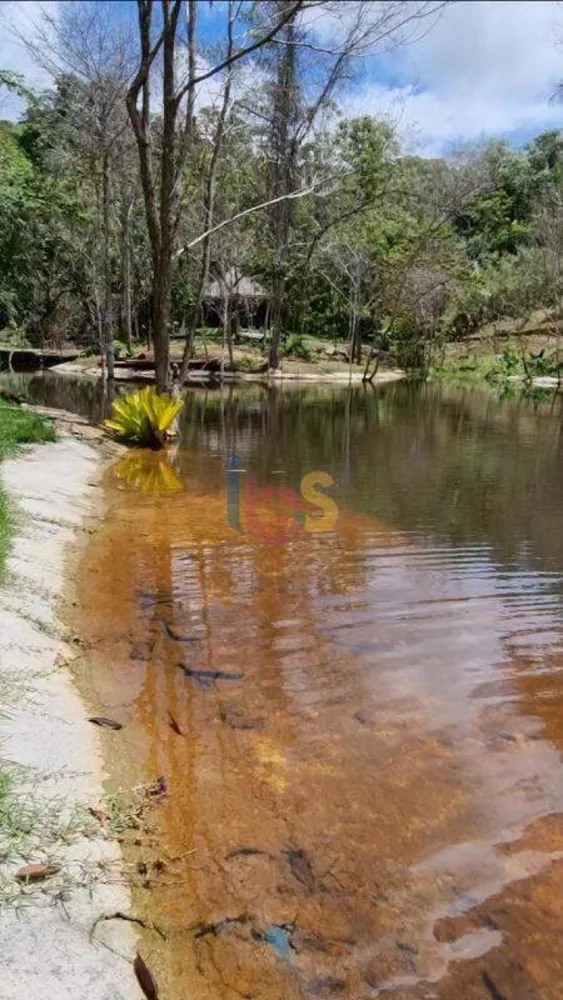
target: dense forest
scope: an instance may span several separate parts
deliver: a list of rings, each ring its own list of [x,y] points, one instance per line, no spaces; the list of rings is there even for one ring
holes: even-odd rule
[[[519,150],[498,139],[432,159],[410,154],[401,145],[394,123],[367,116],[349,119],[339,110],[339,93],[365,51],[377,51],[387,33],[400,45],[443,5],[387,3],[377,19],[369,2],[349,5],[355,12],[341,31],[337,47],[321,44],[309,19],[310,9],[335,5],[279,0],[257,4],[225,3],[218,15],[222,34],[204,58],[198,34],[198,3],[139,1],[137,25],[121,24],[105,4],[67,4],[58,21],[47,19],[28,48],[50,70],[53,87],[38,94],[12,73],[0,73],[1,89],[18,93],[25,107],[18,122],[0,121],[0,341],[16,345],[73,342],[100,352],[111,375],[114,354],[142,343],[155,346],[158,383],[168,381],[170,337],[184,338],[184,364],[193,352],[196,331],[207,323],[220,326],[229,352],[241,325],[263,326],[273,368],[283,351],[299,353],[304,335],[343,340],[355,361],[364,362],[381,349],[409,368],[423,367],[443,340],[464,338],[483,324],[507,315],[521,321],[540,308],[558,324],[563,292],[563,133],[545,131]],[[211,288],[219,289],[211,319],[208,303]],[[262,295],[260,306],[242,300]]]

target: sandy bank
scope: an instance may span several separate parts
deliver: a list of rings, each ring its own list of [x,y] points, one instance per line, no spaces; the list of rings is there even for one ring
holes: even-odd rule
[[[0,691],[13,692],[13,703],[4,704],[5,715],[0,721],[0,758],[12,773],[15,795],[28,800],[33,815],[32,830],[20,849],[6,851],[0,830],[0,994],[4,1000],[25,1000],[47,997],[59,1000],[137,1000],[141,996],[131,965],[136,942],[130,923],[122,919],[103,919],[118,913],[130,915],[130,897],[119,876],[120,857],[116,843],[101,838],[86,809],[98,805],[103,795],[99,739],[105,738],[89,722],[65,664],[76,652],[57,615],[64,586],[66,548],[76,543],[94,507],[100,458],[87,443],[64,433],[58,442],[34,448],[0,466],[0,476],[16,506],[18,523],[6,579],[0,587]],[[14,878],[15,871],[32,862],[48,862],[60,865],[60,873],[37,885],[21,886]]]
[[[335,384],[363,384],[363,370],[350,370],[346,367],[334,371],[312,370],[312,365],[302,366],[295,362],[291,367],[286,363],[283,368],[264,372],[224,371],[222,382],[241,384],[247,383],[278,384],[301,383],[305,384],[318,383]],[[99,365],[79,360],[55,365],[49,369],[53,374],[79,376],[98,379],[102,376]],[[154,384],[154,371],[140,372],[133,368],[124,367],[115,369],[115,382],[137,382],[141,384]],[[219,383],[221,380],[218,372],[198,369],[188,374],[185,386],[196,385],[203,383]],[[380,369],[372,379],[373,384],[381,384],[406,378],[402,369]]]

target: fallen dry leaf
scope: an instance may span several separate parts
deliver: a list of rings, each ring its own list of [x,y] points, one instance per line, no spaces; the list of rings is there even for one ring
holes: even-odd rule
[[[151,798],[159,798],[167,795],[168,791],[167,784],[165,778],[161,776],[155,780],[153,784],[147,787],[147,795]]]
[[[102,728],[105,728],[117,731],[123,728],[122,724],[117,722],[114,720],[107,717],[93,717],[88,719],[89,722],[98,726]]]
[[[168,712],[168,723],[170,727],[177,735],[184,736],[184,734],[180,726],[172,714],[172,713]]]
[[[44,864],[33,864],[20,868],[15,876],[18,881],[26,882],[42,880],[53,876],[60,871],[60,866]]]
[[[100,807],[94,807],[90,806],[88,810],[91,815],[103,824],[107,823],[109,819],[108,813],[104,809]]]
[[[140,986],[147,1000],[158,1000],[159,995],[158,986],[154,977],[146,965],[140,954],[137,953],[134,963],[134,970]]]

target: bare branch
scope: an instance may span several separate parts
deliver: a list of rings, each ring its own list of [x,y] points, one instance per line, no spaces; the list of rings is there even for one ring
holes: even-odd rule
[[[335,192],[333,188],[322,192],[316,191],[317,184],[313,183],[307,187],[263,202],[250,208],[240,212],[216,225],[211,228],[186,244],[175,255],[175,259],[179,258],[182,254],[196,246],[209,236],[222,229],[233,224],[243,218],[272,206],[281,202],[299,199],[308,195],[315,193],[316,197],[326,197]]]

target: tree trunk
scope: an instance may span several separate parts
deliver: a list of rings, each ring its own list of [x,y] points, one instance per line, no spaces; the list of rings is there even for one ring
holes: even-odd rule
[[[294,188],[297,144],[294,136],[298,109],[296,36],[297,34],[295,14],[287,22],[283,29],[274,95],[271,136],[273,159],[271,175],[271,197],[276,198],[289,194]],[[277,368],[279,364],[279,353],[284,323],[288,246],[294,206],[290,200],[282,200],[272,206],[270,215],[275,259],[275,269],[272,288],[271,324],[269,354],[269,368]],[[285,9],[290,6],[288,0],[277,0],[282,17]]]
[[[285,279],[284,275],[281,271],[277,271],[274,277],[272,285],[272,298],[270,312],[270,333],[269,356],[268,364],[270,369],[277,369],[279,365],[279,352],[283,331],[283,304],[285,285]]]
[[[172,272],[172,259],[176,213],[176,119],[178,107],[175,92],[175,31],[169,30],[165,38],[163,49],[163,120],[161,158],[160,199],[160,245],[153,279],[154,313],[153,341],[154,345],[156,388],[159,393],[165,393],[169,387],[170,365],[170,343]]]
[[[171,308],[171,253],[166,260],[162,252],[161,253],[158,267],[154,276],[153,300],[154,306],[153,341],[155,360],[155,376],[157,392],[164,393],[169,389],[170,359],[170,330]]]
[[[124,205],[122,224],[122,241],[121,245],[122,253],[122,320],[123,336],[130,353],[132,350],[133,333],[132,328],[132,278],[130,232],[130,218],[131,206]]]
[[[110,189],[109,166],[109,153],[105,150],[102,159],[102,197],[103,253],[103,294],[102,317],[102,342],[107,378],[114,379],[114,356],[112,318],[111,269],[110,244]]]
[[[213,224],[215,207],[217,170],[221,153],[226,122],[230,106],[232,83],[232,72],[228,69],[220,112],[213,138],[213,149],[205,191],[205,229],[210,230]],[[194,310],[190,319],[179,377],[181,384],[186,380],[189,362],[192,356],[196,332],[201,322],[205,289],[209,280],[211,256],[211,236],[209,235],[203,240],[199,279]],[[232,56],[233,44],[234,5],[229,3],[228,42],[227,57]],[[193,72],[195,76],[195,62]]]

